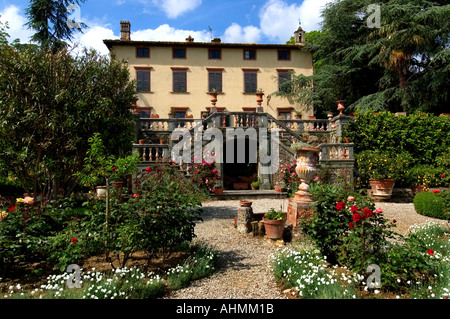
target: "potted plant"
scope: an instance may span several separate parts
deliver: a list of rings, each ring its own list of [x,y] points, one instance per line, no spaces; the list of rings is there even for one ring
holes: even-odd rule
[[[273,239],[279,239],[283,237],[284,228],[285,226],[286,218],[285,214],[281,211],[276,211],[275,209],[271,208],[268,212],[264,214],[263,221],[266,234],[268,238]]]
[[[275,188],[275,192],[276,192],[280,193],[285,191],[286,190],[286,186],[284,181],[282,180],[277,182],[276,183]]]
[[[433,177],[433,171],[430,172],[430,168],[426,166],[422,165],[416,165],[407,171],[405,178],[406,181],[410,186],[413,197],[414,196],[419,193],[429,190],[430,183]]]
[[[388,199],[392,197],[392,192],[395,184],[395,180],[402,177],[402,171],[406,170],[411,160],[410,156],[405,153],[393,154],[376,150],[377,151],[364,151],[356,156],[358,170],[364,177],[369,179],[369,182],[372,189],[372,196],[383,199]]]
[[[213,192],[217,195],[218,195],[222,194],[224,189],[223,188],[222,184],[219,181],[215,186],[213,190]]]
[[[257,103],[261,103],[263,101],[264,91],[262,89],[258,89],[255,94],[256,94],[257,99]]]
[[[300,111],[295,111],[296,114],[295,115],[296,119],[302,119],[302,112]]]
[[[258,180],[251,183],[251,186],[252,190],[258,190],[260,186],[260,181],[258,178]]]

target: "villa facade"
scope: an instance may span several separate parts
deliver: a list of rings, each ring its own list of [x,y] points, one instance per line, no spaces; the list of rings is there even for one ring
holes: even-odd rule
[[[290,45],[276,44],[232,43],[222,43],[218,37],[209,42],[197,42],[189,36],[184,42],[150,41],[132,41],[131,36],[131,24],[127,21],[121,21],[121,40],[103,40],[116,59],[126,61],[130,72],[131,79],[136,80],[137,100],[135,106],[143,118],[157,116],[161,118],[202,118],[211,109],[210,92],[218,92],[217,111],[256,111],[257,106],[255,94],[259,89],[265,92],[265,98],[262,107],[264,111],[279,119],[288,119],[299,118],[300,112],[304,120],[313,115],[313,109],[286,99],[270,95],[279,89],[280,84],[296,75],[303,74],[308,76],[313,74],[313,66],[312,53],[303,50],[305,34],[301,27],[295,33],[295,44]]]

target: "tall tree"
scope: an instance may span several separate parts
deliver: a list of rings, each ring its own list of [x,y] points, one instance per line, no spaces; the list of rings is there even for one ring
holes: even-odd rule
[[[0,47],[0,133],[0,168],[19,180],[26,191],[41,194],[48,198],[54,198],[56,194],[69,195],[77,184],[74,173],[82,170],[89,145],[87,140],[99,131],[108,155],[122,156],[130,154],[134,129],[134,124],[130,110],[131,103],[134,99],[134,83],[130,81],[128,69],[119,61],[88,51],[75,57],[65,48],[53,54],[34,46],[27,46],[19,49],[3,43]]]
[[[73,21],[69,19],[71,10],[71,6],[77,6],[81,3],[85,3],[85,0],[30,0],[30,4],[26,10],[26,14],[28,19],[27,27],[37,32],[32,36],[31,40],[40,44],[44,47],[56,50],[66,46],[66,41],[73,39],[73,32],[76,30],[81,31],[88,26],[80,21]]]
[[[292,93],[298,100],[313,103],[316,112],[323,113],[336,110],[335,100],[345,99],[349,109],[402,111],[407,112],[417,110],[437,113],[444,112],[450,105],[448,87],[450,87],[450,70],[449,65],[450,51],[450,6],[446,0],[429,1],[423,0],[384,0],[380,2],[380,13],[381,23],[379,27],[369,27],[370,14],[367,7],[374,1],[368,0],[339,0],[328,4],[322,12],[323,20],[322,30],[318,33],[312,33],[304,49],[314,51],[315,63],[314,77],[298,76],[293,78],[293,88]]]

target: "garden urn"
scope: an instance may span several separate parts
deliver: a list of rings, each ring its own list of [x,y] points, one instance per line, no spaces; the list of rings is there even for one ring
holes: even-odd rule
[[[299,190],[295,196],[297,200],[310,201],[309,184],[312,179],[316,176],[317,170],[317,165],[319,161],[319,154],[322,150],[309,144],[303,142],[299,142],[292,145],[290,148],[296,152],[296,161],[297,165],[295,171],[300,180]]]

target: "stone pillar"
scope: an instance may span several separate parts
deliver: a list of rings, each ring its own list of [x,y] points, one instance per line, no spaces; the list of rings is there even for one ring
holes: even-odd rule
[[[251,231],[252,229],[251,223],[253,220],[252,202],[250,201],[240,201],[239,205],[240,205],[237,216],[236,226],[238,231],[245,234]]]

